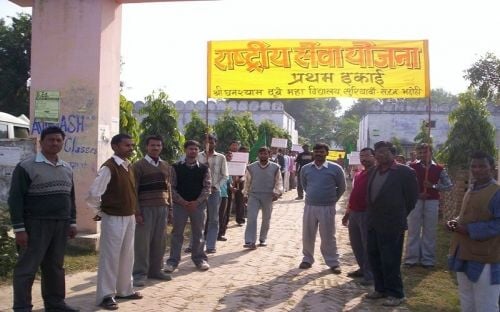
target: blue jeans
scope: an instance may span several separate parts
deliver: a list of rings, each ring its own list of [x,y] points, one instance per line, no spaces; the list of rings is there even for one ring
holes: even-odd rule
[[[207,223],[205,229],[206,245],[207,249],[215,249],[216,245],[217,238],[219,230],[219,210],[221,199],[220,190],[215,190],[217,191],[212,190],[212,194],[208,197],[207,206]]]
[[[181,258],[181,252],[184,236],[184,231],[188,218],[190,218],[192,239],[193,243],[191,257],[195,265],[199,265],[203,260],[207,260],[207,256],[204,251],[205,243],[203,235],[203,231],[205,219],[206,202],[202,202],[194,212],[189,212],[184,208],[178,204],[174,204],[173,209],[173,216],[172,221],[173,225],[171,243],[171,247],[169,259],[167,260],[167,264],[177,267]]]

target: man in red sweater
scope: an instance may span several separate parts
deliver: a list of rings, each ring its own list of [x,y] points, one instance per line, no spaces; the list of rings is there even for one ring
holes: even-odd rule
[[[375,166],[374,149],[366,147],[360,151],[360,162],[364,166],[364,170],[356,174],[353,181],[353,186],[349,200],[348,207],[342,220],[343,226],[348,226],[350,243],[358,265],[359,269],[348,273],[347,276],[352,277],[362,277],[361,285],[371,285],[373,282],[373,276],[371,270],[367,253],[367,233],[368,233],[366,221],[367,197],[368,171]]]

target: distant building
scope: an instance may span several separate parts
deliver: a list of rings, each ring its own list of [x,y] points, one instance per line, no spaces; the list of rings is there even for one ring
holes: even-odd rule
[[[399,140],[405,150],[406,154],[415,147],[414,138],[420,132],[422,121],[428,122],[428,117],[427,106],[424,102],[418,103],[386,102],[380,105],[372,104],[369,108],[367,113],[362,119],[359,124],[359,136],[357,144],[358,151],[364,147],[372,147],[377,142],[383,140],[391,140],[394,136]],[[450,129],[448,118],[449,113],[455,109],[458,104],[434,104],[431,108],[431,135],[434,147],[438,149],[445,143]],[[499,138],[500,130],[500,107],[489,104],[488,108],[491,114],[490,121],[497,131],[497,138]]]
[[[209,124],[213,125],[219,116],[223,114],[228,107],[236,114],[247,112],[252,113],[252,119],[258,124],[265,120],[269,120],[289,133],[293,144],[298,144],[298,134],[295,128],[295,119],[285,111],[283,103],[279,101],[242,101],[216,101],[208,101],[208,120]],[[178,101],[174,103],[169,101],[176,109],[179,114],[178,127],[182,132],[186,124],[190,122],[192,112],[197,111],[202,118],[206,119],[206,103],[202,101],[195,102],[191,101]],[[134,105],[134,110],[137,112],[140,108],[144,106],[143,102],[138,101]]]

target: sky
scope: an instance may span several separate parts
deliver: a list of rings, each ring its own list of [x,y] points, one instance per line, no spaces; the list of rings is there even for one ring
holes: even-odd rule
[[[418,1],[396,0],[365,0],[351,1],[317,0],[220,0],[211,1],[168,2],[124,5],[122,20],[122,80],[125,84],[124,95],[131,101],[141,100],[154,90],[163,89],[172,101],[206,100],[207,40],[285,39],[346,39],[429,40],[430,77],[431,89],[441,88],[456,95],[466,90],[468,83],[463,77],[464,71],[488,51],[500,58],[500,20],[498,16],[500,0],[453,1],[425,0]],[[13,15],[23,9],[5,0],[0,0],[0,17]],[[352,103],[352,99],[341,99],[344,106]]]

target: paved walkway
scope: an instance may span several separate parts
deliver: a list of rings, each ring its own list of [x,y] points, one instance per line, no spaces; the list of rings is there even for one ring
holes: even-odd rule
[[[168,282],[148,281],[148,285],[140,290],[144,296],[143,300],[119,302],[120,311],[221,311],[225,312],[248,311],[409,311],[405,308],[390,309],[380,306],[381,302],[368,300],[362,297],[372,288],[362,286],[346,276],[347,272],[356,269],[355,260],[348,242],[347,229],[339,224],[346,204],[342,200],[337,207],[337,240],[341,257],[342,275],[331,274],[320,255],[318,234],[315,254],[316,262],[310,270],[301,270],[297,268],[301,260],[301,238],[303,201],[295,201],[296,192],[292,191],[285,194],[282,199],[275,203],[268,240],[269,245],[250,252],[242,248],[244,227],[238,227],[232,220],[228,233],[228,242],[217,242],[217,253],[209,255],[210,271],[202,272],[196,270],[188,255],[184,255],[177,271],[173,272],[173,280]],[[67,277],[67,303],[84,311],[97,311],[95,304],[96,272],[81,272]],[[0,311],[6,311],[11,307],[12,293],[11,287],[0,287]],[[43,304],[41,300],[39,282],[33,288],[35,311],[42,311]]]

